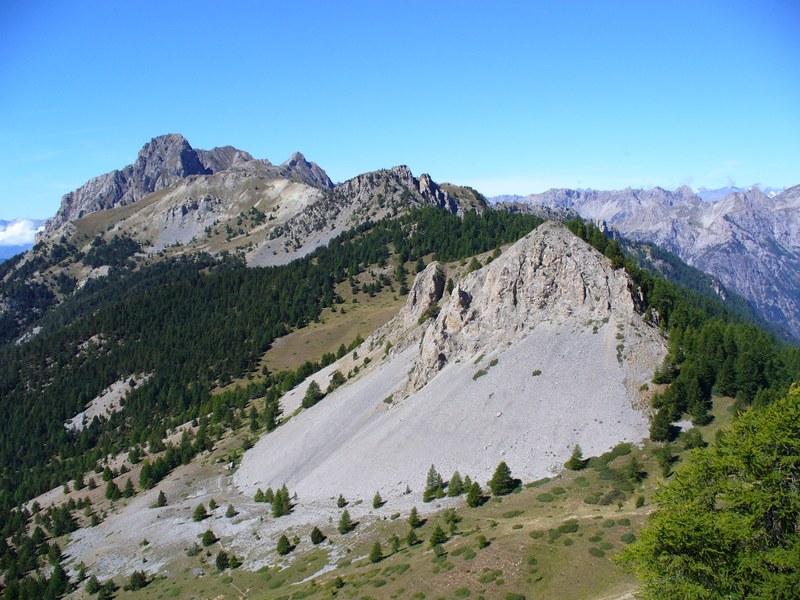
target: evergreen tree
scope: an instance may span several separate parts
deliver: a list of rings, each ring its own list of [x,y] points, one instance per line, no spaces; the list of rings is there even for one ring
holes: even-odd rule
[[[451,497],[455,497],[459,496],[464,493],[463,483],[462,479],[457,469],[451,477],[448,484],[447,495]]]
[[[463,491],[466,492],[468,491],[472,484],[472,481],[469,475],[465,475],[462,485]]]
[[[92,575],[87,582],[86,587],[86,592],[92,595],[96,594],[100,589],[101,585],[99,581],[95,575]]]
[[[201,502],[195,509],[192,517],[193,521],[198,522],[203,520],[207,518],[208,514],[203,504]]]
[[[721,435],[713,446],[694,451],[668,484],[659,489],[655,497],[658,507],[638,534],[638,539],[622,551],[619,560],[638,575],[643,583],[641,593],[644,598],[797,598],[800,569],[800,508],[796,483],[800,477],[800,387],[795,386],[787,396],[760,410],[749,410],[734,421],[731,430]]]
[[[392,535],[389,539],[389,543],[392,553],[397,553],[400,548],[400,538],[396,534],[392,534]]]
[[[134,487],[131,479],[128,478],[125,485],[124,489],[122,493],[123,497],[127,498],[131,498],[135,493]]]
[[[130,576],[128,583],[124,587],[125,590],[136,591],[143,588],[147,586],[149,582],[146,575],[143,571],[134,571]]]
[[[512,492],[516,486],[516,483],[511,476],[511,471],[505,462],[501,461],[496,469],[492,478],[488,483],[490,489],[495,496],[506,495]]]
[[[411,510],[408,518],[408,522],[412,529],[418,528],[423,522],[420,520],[416,506],[414,506]]]
[[[305,408],[310,408],[320,401],[324,396],[317,381],[312,380],[308,387],[301,404]]]
[[[266,503],[271,504],[274,502],[275,494],[271,487],[268,487],[266,491],[264,493],[262,502]]]
[[[167,500],[166,496],[163,491],[164,490],[160,490],[158,496],[156,504],[157,507],[163,507],[167,505]]]
[[[276,548],[279,555],[283,556],[288,554],[291,550],[291,546],[287,536],[284,534],[280,536],[280,537],[277,543],[277,547]]]
[[[448,539],[447,535],[441,527],[437,524],[433,531],[431,535],[430,542],[430,546],[433,547],[445,543]]]
[[[114,501],[118,500],[122,495],[120,490],[116,483],[112,480],[108,482],[105,492],[105,498],[109,500]]]
[[[215,535],[212,530],[208,529],[202,534],[201,542],[205,547],[212,545],[218,541],[218,539]]]
[[[572,454],[569,460],[565,463],[565,467],[570,470],[576,471],[581,470],[586,467],[586,462],[583,458],[582,450],[579,445],[576,445],[573,450]]]
[[[285,483],[280,490],[274,495],[272,507],[272,512],[274,517],[278,517],[286,515],[291,512],[291,503],[288,490]]]
[[[672,440],[674,436],[674,429],[672,424],[671,412],[662,406],[656,413],[651,423],[650,430],[650,439],[655,442],[663,442]]]
[[[223,571],[227,569],[230,565],[230,559],[226,551],[220,551],[216,557],[215,564],[218,570]]]
[[[233,518],[237,513],[233,505],[229,504],[226,511],[225,516],[228,518]]]
[[[311,541],[315,546],[325,541],[326,538],[319,528],[315,526],[312,531],[310,537]]]
[[[254,497],[254,501],[258,503],[264,502],[264,494],[263,490],[260,489],[262,488],[258,488],[256,492]]]
[[[340,494],[337,500],[337,507],[339,508],[343,508],[348,504],[346,500],[342,494]]]
[[[376,492],[376,493],[373,499],[373,504],[372,504],[374,509],[377,509],[383,506],[384,503],[382,498],[379,492]]]
[[[380,562],[383,558],[383,553],[381,545],[379,541],[375,541],[371,549],[369,556],[369,561],[372,563],[376,563]]]
[[[470,486],[467,493],[467,505],[472,508],[477,507],[483,504],[484,499],[482,490],[478,482],[473,482]]]
[[[353,524],[348,510],[346,508],[342,513],[337,528],[340,534],[344,535],[350,532],[353,528]]]
[[[415,545],[419,543],[419,539],[413,528],[411,528],[408,533],[405,539],[406,542],[409,547],[413,547]]]

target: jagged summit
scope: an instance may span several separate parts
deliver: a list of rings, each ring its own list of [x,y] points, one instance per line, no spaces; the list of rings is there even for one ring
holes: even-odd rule
[[[183,135],[172,133],[153,138],[142,147],[134,163],[123,168],[94,178],[75,190],[64,196],[57,214],[47,223],[41,239],[49,236],[68,222],[85,216],[94,212],[132,204],[152,193],[171,187],[195,175],[210,175],[235,170],[246,176],[259,177],[266,179],[282,178],[302,181],[308,185],[322,189],[329,189],[334,186],[324,170],[298,153],[277,168],[267,160],[255,160],[251,154],[231,146],[216,147],[210,150],[200,150],[193,148]]]
[[[292,154],[291,157],[281,164],[279,168],[291,176],[297,176],[305,182],[316,187],[329,189],[333,187],[333,183],[330,179],[325,171],[315,163],[307,160],[303,154],[298,151]]]

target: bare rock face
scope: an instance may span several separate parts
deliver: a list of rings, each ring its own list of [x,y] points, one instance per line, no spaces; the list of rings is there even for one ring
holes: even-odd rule
[[[422,272],[417,275],[410,290],[406,304],[402,311],[403,325],[407,328],[413,327],[418,322],[419,318],[442,298],[445,285],[445,275],[438,262],[433,261]]]
[[[540,323],[573,324],[582,331],[590,323],[607,322],[612,316],[627,322],[636,317],[630,291],[631,283],[624,270],[613,270],[609,261],[561,225],[554,222],[547,222],[517,242],[498,258],[487,266],[468,275],[456,285],[447,303],[423,335],[416,366],[406,391],[420,390],[447,363],[468,359],[480,350],[500,347],[521,340]]]
[[[223,147],[216,147],[210,150],[198,150],[196,151],[201,162],[208,171],[214,173],[230,169],[235,166],[254,160],[253,156],[247,152],[238,149],[232,146],[225,146]]]
[[[279,168],[283,176],[290,178],[297,178],[310,185],[322,189],[329,189],[333,188],[333,184],[325,171],[314,162],[309,162],[301,152],[295,152],[288,160],[281,164]]]
[[[61,206],[54,218],[47,222],[44,235],[48,235],[67,222],[81,217],[92,212],[130,204],[151,193],[164,188],[190,175],[211,173],[185,138],[178,134],[170,134],[154,138],[141,149],[136,160],[133,164],[92,179],[74,191],[63,196]]]

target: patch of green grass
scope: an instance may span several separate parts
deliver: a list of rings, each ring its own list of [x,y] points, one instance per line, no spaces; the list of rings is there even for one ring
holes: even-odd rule
[[[537,530],[538,531],[533,531],[529,532],[529,536],[533,539],[539,539],[543,537],[544,533],[545,532],[541,531]]]
[[[603,528],[610,528],[614,527],[616,523],[613,519],[607,519],[605,520],[604,520],[602,524],[601,524]]]
[[[588,480],[585,476],[578,476],[574,481],[574,482],[577,486],[585,488],[590,486],[590,484]]]
[[[565,533],[565,534],[578,532],[579,524],[577,520],[569,520],[559,525],[558,529],[561,533]]]
[[[507,511],[502,514],[502,517],[507,518],[513,518],[520,515],[524,513],[524,511],[522,510],[510,510],[512,511]]]
[[[600,549],[595,547],[591,547],[590,549],[589,547],[589,554],[595,557],[600,558],[604,557],[605,556],[605,552],[604,551]]]
[[[631,523],[629,518],[621,518],[616,520],[616,524],[622,526],[630,526]]]
[[[568,546],[566,547],[573,545],[574,541],[574,540],[570,538],[566,538],[563,542],[564,546]]]
[[[455,590],[454,591],[454,596],[458,598],[464,598],[469,597],[471,594],[470,588],[462,587]]]
[[[486,568],[485,571],[478,579],[479,582],[484,584],[493,582],[503,575],[502,570],[496,569],[490,569]]]
[[[525,483],[525,488],[532,488],[539,487],[551,481],[551,478],[547,477],[541,479],[530,482],[526,484]]]
[[[566,489],[563,487],[558,486],[551,489],[551,493],[557,495],[562,495],[566,493]]]
[[[486,375],[487,371],[483,369],[481,369],[474,374],[472,378],[474,380],[476,380],[481,377]]]
[[[547,503],[551,502],[555,499],[553,495],[550,493],[545,492],[545,493],[540,494],[537,496],[537,500],[541,502]]]
[[[380,578],[376,578],[371,580],[371,582],[370,582],[373,587],[378,588],[385,586],[387,582],[387,580]]]
[[[226,584],[228,584],[232,583],[233,579],[232,577],[228,576],[224,576],[220,578],[221,583],[228,585]]]

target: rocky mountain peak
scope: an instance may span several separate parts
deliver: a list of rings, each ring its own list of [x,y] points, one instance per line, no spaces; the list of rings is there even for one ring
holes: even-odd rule
[[[307,160],[303,154],[299,152],[295,152],[283,163],[279,167],[281,173],[290,178],[297,178],[308,184],[321,189],[329,189],[333,188],[333,183],[330,179],[325,171],[315,163]]]
[[[564,226],[555,222],[547,222],[517,242],[490,264],[466,276],[447,298],[437,318],[430,323],[423,336],[416,367],[409,381],[408,391],[420,389],[448,363],[467,360],[482,348],[499,348],[519,341],[540,323],[571,324],[582,331],[588,324],[605,322],[614,317],[625,323],[637,319],[630,290],[632,284],[623,269],[613,270],[609,260],[574,235]],[[425,304],[440,291],[434,284],[437,267],[430,265],[416,280],[404,313],[411,316],[425,310]]]

